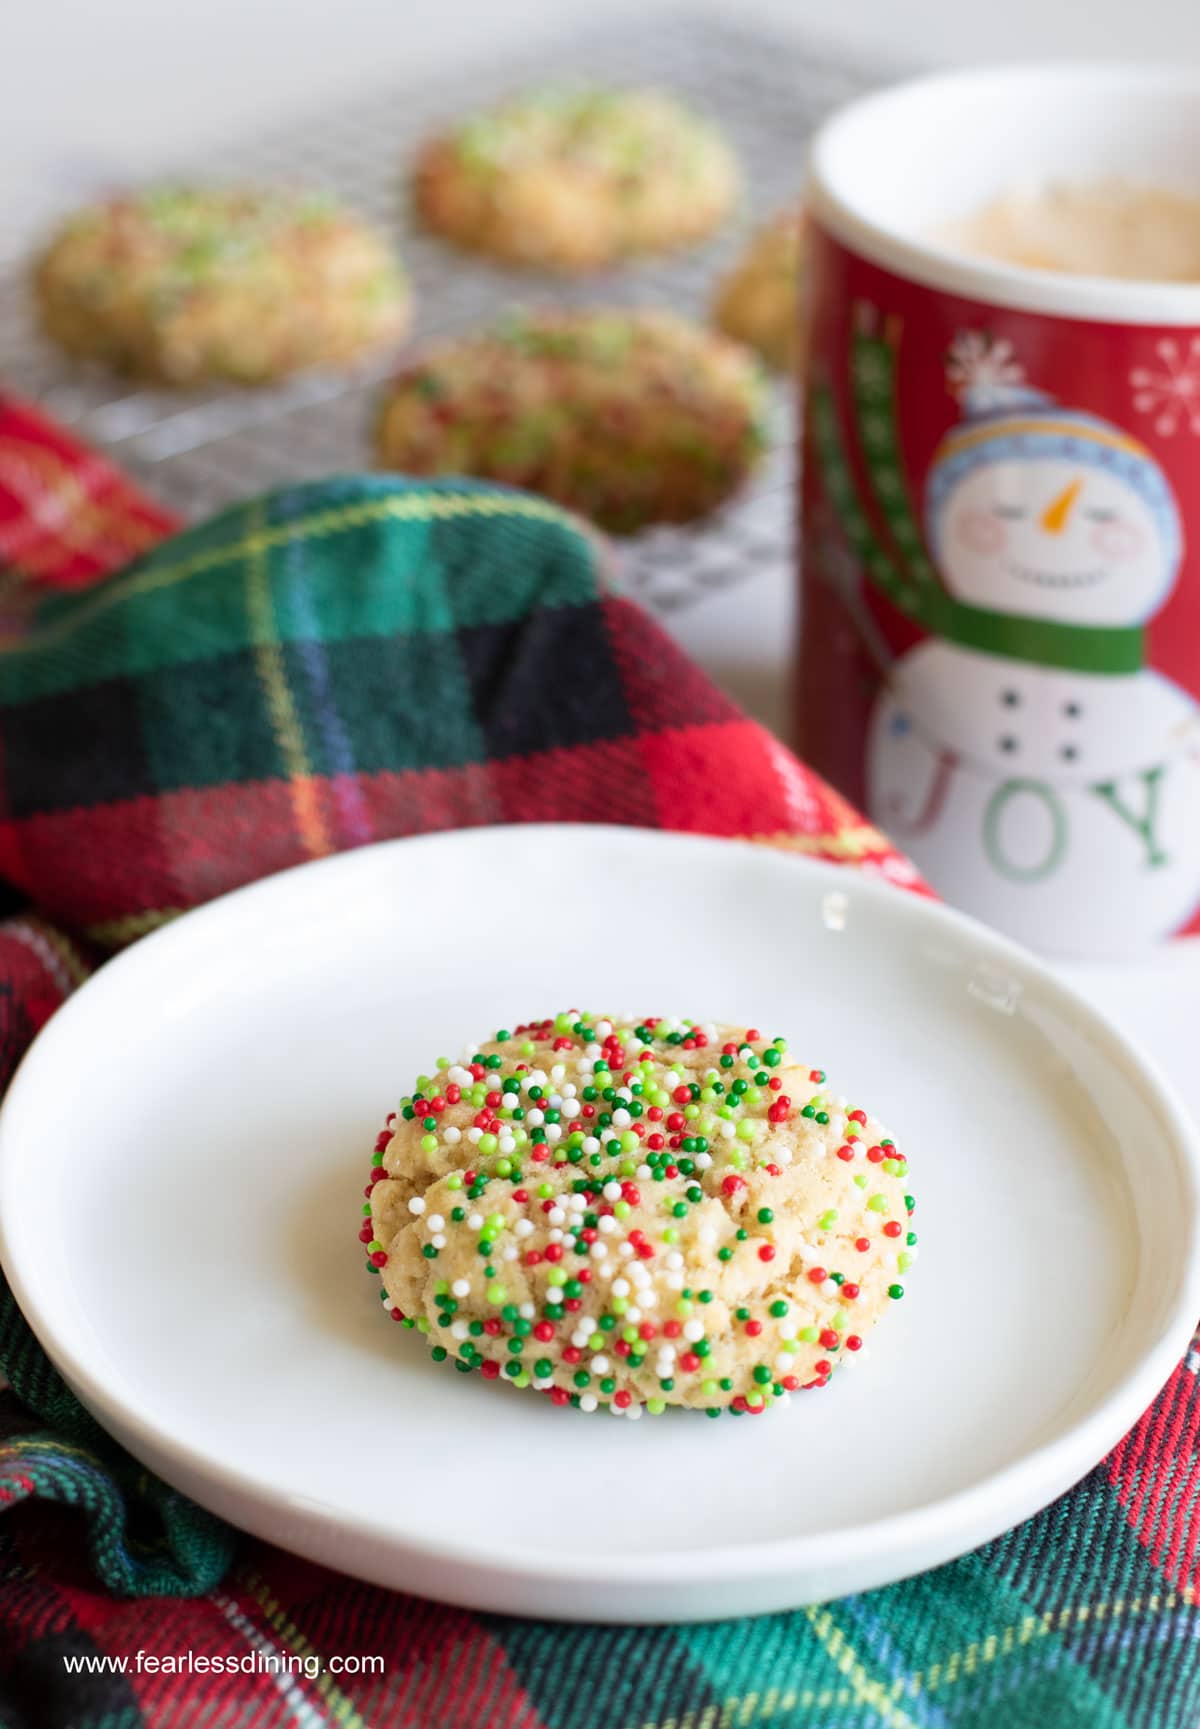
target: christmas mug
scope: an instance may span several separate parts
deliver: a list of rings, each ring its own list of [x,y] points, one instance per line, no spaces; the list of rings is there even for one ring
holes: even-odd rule
[[[1121,954],[1200,928],[1200,284],[1055,273],[956,251],[936,239],[943,227],[1030,183],[1144,186],[1200,195],[1200,76],[1192,72],[1091,66],[952,73],[897,86],[851,104],[822,128],[812,150],[801,545],[803,613],[798,689],[799,737],[806,758],[870,814],[948,899],[1042,950],[1076,956]]]

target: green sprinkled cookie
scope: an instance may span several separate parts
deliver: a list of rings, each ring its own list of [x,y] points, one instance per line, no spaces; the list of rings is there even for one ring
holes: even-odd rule
[[[409,322],[409,296],[402,273],[384,238],[323,194],[232,188],[160,186],[88,207],[71,217],[56,234],[36,266],[35,287],[43,330],[68,352],[169,384],[188,385],[214,379],[258,384],[313,365],[344,361],[401,339]]]
[[[738,490],[764,450],[767,389],[758,361],[739,345],[668,312],[606,310],[513,315],[475,336],[434,349],[392,382],[378,422],[378,449],[382,465],[415,475],[459,473],[501,481],[545,495],[614,532],[628,533],[652,523],[685,521],[707,514]]]
[[[804,218],[798,210],[789,209],[780,213],[756,232],[732,272],[720,283],[712,310],[715,324],[728,335],[754,348],[770,365],[781,371],[791,370],[798,358],[800,285],[803,257]]]
[[[885,1309],[900,1298],[917,1252],[905,1157],[866,1112],[830,1091],[823,1071],[795,1063],[783,1038],[766,1039],[759,1030],[655,1016],[636,1021],[566,1012],[544,1021],[513,1025],[420,1076],[378,1137],[359,1234],[386,1313],[423,1336],[436,1361],[546,1394],[553,1403],[637,1418],[677,1404],[712,1416],[758,1414],[793,1391],[824,1387],[841,1366],[862,1360],[865,1336]]]
[[[703,239],[721,223],[739,192],[739,175],[733,155],[717,128],[661,90],[558,86],[527,93],[430,140],[420,152],[412,175],[415,209],[427,226],[458,245],[513,264],[566,272],[595,270],[636,255],[668,251]]]

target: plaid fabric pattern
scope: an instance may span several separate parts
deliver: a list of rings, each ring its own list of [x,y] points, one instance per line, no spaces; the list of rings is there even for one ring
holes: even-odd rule
[[[100,571],[117,564],[66,522],[59,564],[43,545],[40,583],[0,620],[0,874],[39,909],[0,924],[0,1081],[34,1031],[87,969],[92,956],[251,876],[380,836],[521,818],[605,819],[754,837],[859,865],[919,890],[910,867],[829,790],[713,689],[648,618],[607,588],[601,550],[577,523],[539,502],[497,489],[355,478],[280,494],[167,541],[99,588],[46,592],[86,542]],[[1200,1544],[1200,1395],[1190,1359],[1123,1444],[1064,1499],[994,1544],[921,1578],[826,1606],[751,1621],[676,1628],[573,1627],[476,1615],[372,1588],[230,1533],[134,1466],[73,1402],[7,1297],[0,1304],[0,1356],[14,1387],[0,1402],[0,1501],[19,1502],[0,1523],[0,1721],[24,1729],[394,1724],[424,1729],[726,1729],[757,1724],[845,1729],[1194,1729],[1200,1719],[1200,1613],[1194,1603]],[[382,1656],[383,1673],[334,1673],[329,1658]],[[152,508],[129,493],[133,519]],[[36,443],[46,423],[24,418]]]

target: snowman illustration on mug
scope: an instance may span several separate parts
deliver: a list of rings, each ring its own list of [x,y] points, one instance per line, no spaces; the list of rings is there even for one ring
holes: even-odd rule
[[[925,490],[925,536],[941,588],[928,637],[893,663],[872,715],[867,750],[868,799],[872,817],[895,836],[940,890],[1033,944],[1063,953],[1127,949],[1169,935],[1189,920],[1200,902],[1200,731],[1193,697],[1144,663],[1144,625],[1165,604],[1184,556],[1180,519],[1171,485],[1149,451],[1121,428],[1018,384],[991,380],[959,394],[963,415],[937,449]]]

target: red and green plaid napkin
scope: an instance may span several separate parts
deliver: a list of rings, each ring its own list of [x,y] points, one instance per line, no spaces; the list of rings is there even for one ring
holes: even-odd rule
[[[516,820],[607,820],[740,836],[856,865],[920,891],[910,866],[836,795],[721,695],[643,612],[608,587],[602,548],[573,520],[539,501],[497,488],[353,476],[281,492],[182,533],[112,467],[28,408],[0,401],[0,876],[13,915],[0,923],[0,1085],[42,1023],[104,953],[216,894],[299,861],[387,836]],[[1003,1539],[921,1578],[821,1607],[745,1621],[665,1628],[576,1627],[472,1614],[369,1587],[235,1534],[140,1469],[81,1410],[42,1354],[8,1294],[0,1289],[0,1360],[11,1382],[0,1412],[0,1724],[13,1729],[257,1729],[261,1726],[402,1725],[407,1729],[816,1729],[1195,1729],[1200,1722],[1200,1612],[1194,1602],[1200,1547],[1200,1399],[1190,1359],[1123,1444],[1063,1499]],[[383,1658],[382,1672],[337,1672],[333,1659]]]

